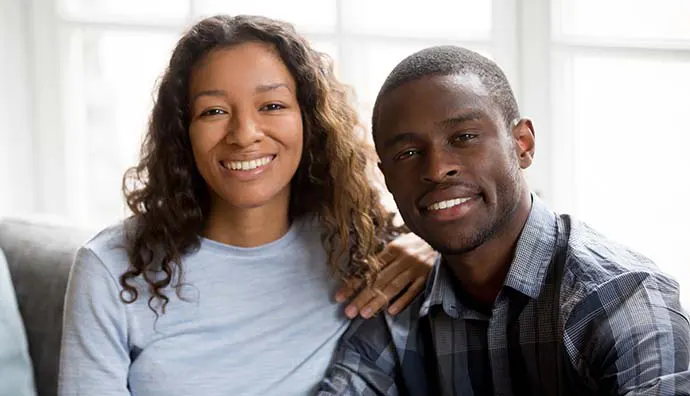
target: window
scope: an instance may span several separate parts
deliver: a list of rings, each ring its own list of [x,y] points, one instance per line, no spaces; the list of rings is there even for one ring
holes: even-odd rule
[[[686,247],[690,239],[690,214],[685,209],[690,199],[690,157],[686,154],[690,143],[690,131],[687,125],[690,85],[690,2],[681,0],[645,1],[606,0],[561,0],[554,2],[552,26],[553,79],[551,84],[553,103],[554,172],[553,203],[558,209],[575,214],[609,237],[630,246],[654,260],[661,268],[684,283],[684,304],[690,307],[690,252]]]
[[[536,162],[527,174],[533,189],[558,211],[571,213],[611,237],[644,253],[690,288],[690,252],[683,246],[690,242],[690,216],[683,205],[690,201],[690,161],[685,152],[690,145],[690,133],[686,123],[690,85],[690,2],[683,0],[377,0],[228,1],[224,0],[30,0],[20,3],[28,15],[27,35],[12,43],[24,43],[29,58],[15,67],[31,88],[27,106],[10,112],[12,130],[25,130],[11,138],[22,152],[10,153],[6,164],[20,164],[27,177],[15,177],[0,168],[0,180],[9,177],[20,192],[2,198],[0,214],[27,212],[57,215],[84,226],[100,227],[123,217],[126,212],[119,186],[123,172],[135,162],[151,105],[155,85],[181,32],[200,17],[221,13],[260,14],[289,21],[321,51],[332,55],[340,78],[355,88],[363,121],[368,124],[373,101],[384,78],[396,63],[417,49],[436,44],[456,44],[474,49],[498,61],[510,79],[524,115],[533,117],[537,134]],[[690,306],[690,291],[684,291],[685,305]],[[18,95],[5,101],[12,107]],[[29,194],[36,200],[21,200]]]

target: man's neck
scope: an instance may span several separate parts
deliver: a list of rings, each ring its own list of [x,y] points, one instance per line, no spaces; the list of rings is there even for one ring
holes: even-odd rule
[[[451,270],[453,274],[465,291],[478,303],[483,306],[492,306],[504,283],[514,257],[516,246],[529,215],[531,207],[531,195],[527,189],[522,195],[516,211],[508,222],[499,231],[477,248],[467,253],[460,255],[444,255],[445,262]]]
[[[274,241],[286,234],[289,228],[288,208],[289,204],[289,191],[284,199],[278,198],[260,207],[252,208],[240,208],[234,207],[225,202],[218,200],[212,205],[203,233],[204,237],[226,244],[241,247],[257,247]]]

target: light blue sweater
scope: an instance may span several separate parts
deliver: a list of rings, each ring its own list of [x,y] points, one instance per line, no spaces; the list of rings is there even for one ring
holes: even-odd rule
[[[79,250],[70,278],[66,299],[59,383],[59,396],[92,395],[133,395],[150,396],[199,395],[306,395],[319,382],[328,366],[337,342],[348,323],[340,307],[331,300],[336,285],[328,274],[326,253],[320,239],[320,229],[314,221],[295,221],[287,234],[275,242],[257,248],[237,248],[202,238],[200,250],[183,258],[183,276],[182,301],[170,289],[165,293],[171,299],[159,321],[147,305],[148,293],[141,293],[136,302],[128,305],[120,301],[119,276],[128,268],[128,260],[123,249],[123,225],[106,229]]]

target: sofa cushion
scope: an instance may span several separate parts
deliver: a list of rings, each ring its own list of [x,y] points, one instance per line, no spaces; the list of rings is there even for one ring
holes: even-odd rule
[[[3,219],[0,223],[0,247],[5,253],[16,294],[18,306],[25,326],[38,394],[50,396],[57,394],[57,380],[64,297],[70,269],[74,255],[79,246],[86,242],[91,234],[86,231],[59,225],[44,223],[37,223],[25,220]]]

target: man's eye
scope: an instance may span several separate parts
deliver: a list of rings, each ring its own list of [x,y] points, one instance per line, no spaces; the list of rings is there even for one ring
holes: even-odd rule
[[[202,117],[220,115],[225,114],[227,113],[223,110],[218,108],[216,108],[212,109],[206,110],[200,114]]]
[[[261,107],[260,111],[273,111],[283,109],[286,107],[282,105],[277,103],[271,103]]]
[[[419,154],[419,151],[415,149],[409,149],[402,152],[395,156],[396,161],[408,159],[415,156]]]
[[[462,143],[470,141],[476,138],[478,134],[470,133],[463,133],[456,135],[452,138],[452,142],[455,143]]]

